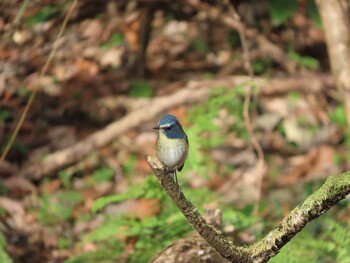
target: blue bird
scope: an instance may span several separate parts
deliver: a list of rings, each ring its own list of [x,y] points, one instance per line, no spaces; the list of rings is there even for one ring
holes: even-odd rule
[[[188,153],[189,145],[187,136],[183,129],[181,125],[175,116],[171,115],[164,115],[159,121],[157,126],[153,128],[158,130],[157,147],[157,157],[161,162],[165,168],[165,171],[171,173],[172,176],[175,175],[175,181],[178,186],[178,181],[177,177],[176,170],[181,171],[183,167],[187,157]]]

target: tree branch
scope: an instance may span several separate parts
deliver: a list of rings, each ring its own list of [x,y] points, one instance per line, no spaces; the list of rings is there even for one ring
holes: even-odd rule
[[[148,161],[159,182],[167,193],[195,230],[223,257],[233,262],[240,263],[240,262],[245,263],[253,262],[245,248],[242,248],[234,245],[229,241],[226,238],[220,231],[207,223],[197,210],[185,197],[180,188],[176,184],[171,176],[165,172],[163,166],[157,158],[148,156]]]
[[[160,97],[152,100],[146,105],[138,109],[133,111],[122,118],[113,122],[102,129],[81,140],[74,145],[50,154],[40,161],[29,166],[25,166],[25,168],[20,171],[19,175],[33,179],[37,179],[43,176],[51,174],[76,162],[83,158],[87,154],[92,151],[106,145],[121,134],[131,129],[138,127],[140,124],[153,119],[154,117],[170,107],[172,107],[186,103],[193,102],[198,102],[206,98],[208,87],[205,89],[196,89],[189,87],[169,96]]]
[[[142,123],[152,120],[157,115],[172,107],[189,103],[197,103],[206,99],[210,88],[218,86],[225,86],[229,87],[241,85],[247,85],[251,82],[250,77],[242,76],[236,76],[222,78],[215,80],[209,80],[189,81],[182,90],[170,95],[159,97],[146,101],[138,108],[133,110],[122,118],[111,123],[104,128],[95,132],[89,136],[66,148],[49,154],[43,159],[36,162],[30,165],[25,165],[23,169],[19,171],[19,175],[31,179],[38,179],[53,173],[77,162],[87,155],[90,152],[106,145],[119,136],[127,131],[138,127]],[[259,95],[267,95],[285,93],[293,90],[308,93],[315,93],[320,92],[329,86],[333,86],[333,81],[330,75],[319,75],[315,77],[281,78],[264,79],[256,77],[254,81],[259,90]],[[181,85],[181,83],[175,83],[174,85]]]
[[[164,168],[157,158],[148,156],[148,160],[149,164],[163,188],[196,231],[223,257],[233,262],[266,262],[272,257],[276,255],[282,247],[286,244],[300,231],[305,227],[307,223],[320,216],[350,193],[350,171],[336,176],[329,176],[321,188],[307,198],[304,202],[300,204],[287,216],[281,221],[277,228],[271,231],[264,239],[248,247],[240,247],[236,246],[225,238],[222,233],[207,223],[192,204],[188,201],[170,176],[164,172]]]
[[[270,232],[264,239],[248,248],[255,262],[267,262],[272,257],[276,255],[282,247],[286,244],[300,231],[305,227],[307,223],[320,216],[333,206],[346,197],[346,195],[350,193],[350,171],[336,176],[329,176],[321,188],[307,198],[304,202],[300,204],[293,210],[280,222],[279,226]]]

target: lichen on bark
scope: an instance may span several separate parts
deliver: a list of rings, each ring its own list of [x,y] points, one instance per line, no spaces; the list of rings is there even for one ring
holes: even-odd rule
[[[159,182],[178,208],[201,237],[223,257],[235,263],[266,262],[272,257],[276,255],[282,247],[290,241],[297,233],[303,229],[308,222],[321,215],[350,193],[350,171],[336,176],[330,176],[320,188],[294,209],[280,222],[278,226],[269,233],[260,241],[247,247],[243,246],[240,247],[235,245],[230,241],[217,229],[213,226],[207,223],[194,206],[187,200],[179,187],[169,175],[164,170],[162,165],[156,157],[148,157],[148,161]]]

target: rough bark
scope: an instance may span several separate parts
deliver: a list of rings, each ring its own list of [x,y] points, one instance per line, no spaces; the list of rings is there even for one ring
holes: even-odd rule
[[[342,199],[344,199],[350,192],[350,171],[336,176],[329,176],[326,181],[320,189],[307,198],[304,202],[300,204],[285,217],[276,228],[269,233],[264,239],[248,248],[255,262],[265,262],[272,257],[276,255],[283,246],[287,243],[300,231],[305,227],[307,223],[320,216]]]
[[[179,187],[174,181],[172,177],[164,171],[163,167],[159,160],[155,157],[148,157],[148,161],[159,182],[170,197],[188,221],[197,232],[203,238],[222,256],[232,262],[241,263],[246,263],[253,262],[245,248],[239,247],[232,244],[219,230],[208,224],[206,222],[195,207],[187,200]]]
[[[305,201],[300,204],[283,219],[279,225],[260,241],[248,247],[240,247],[235,245],[230,241],[217,229],[206,222],[196,209],[185,197],[181,190],[174,181],[164,170],[162,165],[156,157],[148,157],[148,161],[160,184],[189,222],[202,238],[206,240],[221,256],[233,262],[266,262],[272,257],[276,255],[282,247],[286,244],[300,231],[305,227],[307,223],[320,216],[350,193],[350,171],[344,173],[336,176],[330,176],[319,190],[308,197]]]
[[[226,263],[231,262],[225,259],[219,254],[196,232],[192,232],[188,237],[181,239],[177,240],[165,248],[157,254],[154,258],[149,261],[151,263],[177,262],[188,263],[199,262],[208,263]],[[203,216],[206,222],[211,225],[221,230],[222,224],[222,215],[220,209],[206,209],[206,210]]]

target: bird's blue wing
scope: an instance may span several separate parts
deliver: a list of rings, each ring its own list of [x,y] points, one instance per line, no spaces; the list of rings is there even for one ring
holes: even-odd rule
[[[187,135],[185,133],[185,140],[187,144],[188,148],[189,147],[189,143]],[[181,167],[180,167],[176,170],[181,171],[183,169],[185,162],[184,163]]]

